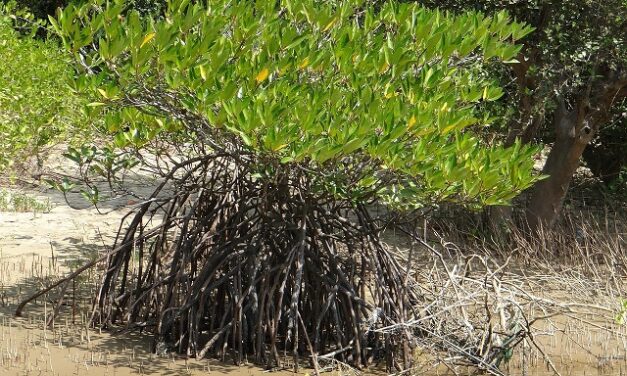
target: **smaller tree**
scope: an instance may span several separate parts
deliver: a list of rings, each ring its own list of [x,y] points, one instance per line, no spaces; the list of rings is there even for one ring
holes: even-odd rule
[[[0,55],[2,59],[0,66],[0,172],[15,165],[29,156],[37,155],[46,147],[54,143],[71,139],[80,134],[78,130],[86,128],[82,110],[84,104],[66,84],[72,73],[68,58],[54,42],[34,40],[27,36],[22,36],[13,29],[15,16],[14,9],[0,5]]]
[[[624,0],[564,0],[560,1],[542,0],[415,0],[422,4],[456,11],[479,10],[490,13],[506,10],[536,29],[523,41],[524,47],[506,80],[517,83],[509,94],[517,113],[512,117],[507,137],[507,144],[519,140],[525,144],[540,140],[552,146],[542,172],[549,177],[538,182],[531,192],[526,218],[529,229],[535,233],[540,227],[551,227],[558,218],[565,195],[575,172],[581,164],[581,158],[590,143],[595,147],[587,155],[592,170],[604,173],[595,161],[609,160],[613,153],[625,155],[620,143],[613,149],[608,139],[608,134],[627,134],[627,129],[617,126],[621,115],[627,108],[627,4]],[[620,157],[612,161],[614,173],[620,168]]]

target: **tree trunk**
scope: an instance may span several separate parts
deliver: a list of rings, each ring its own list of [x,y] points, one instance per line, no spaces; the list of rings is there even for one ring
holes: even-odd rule
[[[552,147],[542,172],[549,177],[539,182],[534,186],[526,215],[528,230],[532,233],[536,232],[543,228],[550,228],[555,222],[561,210],[563,201],[573,176],[580,164],[580,160],[584,150],[593,137],[596,129],[588,123],[592,120],[587,118],[585,109],[576,109],[572,111],[567,111],[564,104],[560,102],[560,106],[555,112],[556,141]]]
[[[610,120],[612,106],[618,101],[627,96],[627,72],[602,72],[608,83],[599,86],[593,91],[592,81],[588,86],[585,93],[581,93],[573,109],[567,111],[564,99],[558,95],[557,100],[558,105],[554,113],[554,123],[556,134],[556,139],[543,169],[543,174],[550,176],[546,179],[541,181],[534,186],[530,202],[526,212],[527,228],[531,233],[553,226],[561,210],[563,201],[573,176],[579,165],[584,150],[598,131],[600,126]]]

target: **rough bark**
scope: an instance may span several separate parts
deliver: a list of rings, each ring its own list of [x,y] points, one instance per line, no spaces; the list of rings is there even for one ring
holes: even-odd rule
[[[573,176],[580,164],[580,160],[585,149],[598,131],[601,125],[609,120],[612,106],[615,102],[626,95],[627,81],[623,78],[611,74],[605,77],[611,83],[601,86],[599,90],[593,92],[591,84],[580,96],[572,110],[568,110],[563,98],[558,97],[558,106],[554,114],[554,123],[556,134],[556,139],[541,173],[549,177],[535,184],[532,191],[531,200],[526,212],[527,228],[532,234],[543,228],[550,228],[555,223],[562,208],[563,201]]]
[[[548,227],[552,226],[561,210],[563,199],[566,194],[571,180],[579,165],[579,161],[586,146],[594,135],[594,129],[589,125],[589,120],[582,116],[583,111],[567,111],[563,102],[562,102],[555,113],[556,140],[550,152],[541,173],[550,177],[537,183],[533,189],[526,217],[529,230],[536,232],[542,227]]]

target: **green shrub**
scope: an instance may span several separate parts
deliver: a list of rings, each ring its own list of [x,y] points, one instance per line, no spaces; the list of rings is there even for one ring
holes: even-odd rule
[[[27,194],[4,189],[0,189],[0,212],[16,212],[20,213],[25,212],[42,213],[46,213],[50,212],[52,208],[52,204],[49,199],[40,199]]]
[[[621,178],[621,174],[627,167],[627,127],[627,112],[615,117],[611,123],[600,129],[597,137],[586,149],[582,155],[587,165],[595,175],[605,182],[608,186],[625,184]],[[623,110],[627,111],[627,101],[623,105]]]
[[[49,16],[54,16],[59,8],[63,9],[65,7],[70,4],[80,5],[86,3],[86,0],[4,0],[0,0],[0,7],[3,4],[10,4],[16,6],[18,9],[26,11],[31,14],[37,19],[47,21]],[[128,9],[133,9],[143,14],[156,14],[162,12],[165,7],[165,0],[127,0]]]
[[[12,21],[15,17],[8,13],[7,8],[0,6],[0,171],[4,170],[25,157],[38,154],[43,148],[56,142],[67,141],[77,134],[76,130],[85,123],[78,97],[74,95],[67,83],[68,75],[72,73],[65,56],[53,41],[43,41],[21,36],[13,27]]]

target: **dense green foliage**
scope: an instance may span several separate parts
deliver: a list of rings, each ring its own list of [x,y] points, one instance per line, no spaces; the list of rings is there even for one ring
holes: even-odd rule
[[[11,4],[15,6],[19,9],[33,15],[36,19],[48,21],[49,16],[55,16],[57,9],[62,8],[70,4],[74,4],[79,5],[88,2],[87,0],[0,0],[0,4]],[[164,10],[165,0],[128,0],[127,3],[128,8],[137,10],[143,14],[151,13],[152,14],[157,14]]]
[[[526,48],[524,52],[525,58],[533,60],[534,67],[531,73],[539,80],[539,86],[545,85],[544,94],[549,94],[561,84],[560,90],[571,91],[586,85],[590,80],[602,79],[601,75],[608,69],[621,69],[627,61],[627,3],[623,0],[598,1],[594,0],[568,0],[562,1],[540,0],[507,1],[501,0],[417,0],[420,4],[461,12],[472,10],[479,10],[488,14],[506,10],[510,12],[519,20],[534,26],[537,30],[525,39]]]
[[[627,112],[622,115],[618,114],[614,117],[613,121],[601,129],[599,137],[585,150],[583,155],[587,165],[594,174],[602,179],[611,187],[618,189],[621,187],[627,188],[627,179],[624,178],[627,174]],[[621,180],[621,172],[624,176]]]
[[[503,82],[516,82],[507,93],[508,104],[518,111],[512,115],[512,123],[521,123],[523,129],[530,117],[543,118],[548,126],[540,127],[535,135],[543,142],[551,142],[555,139],[551,124],[554,109],[556,93],[565,98],[571,106],[581,102],[594,108],[600,106],[594,99],[595,94],[603,90],[606,85],[627,80],[627,3],[623,0],[567,0],[563,1],[537,0],[508,1],[502,0],[417,0],[420,4],[458,12],[479,10],[488,14],[504,10],[509,11],[519,20],[534,26],[536,31],[524,39],[525,48],[520,58],[522,63],[514,71],[514,75],[505,75]],[[624,93],[613,101],[609,120],[599,127],[599,132],[590,149],[584,154],[584,158],[595,174],[604,179],[616,178],[621,166],[627,166],[625,155],[627,132],[626,119],[623,114],[627,111],[627,101]]]
[[[67,81],[72,73],[66,56],[55,43],[35,40],[20,35],[12,28],[14,18],[0,7],[0,170],[4,169],[27,156],[36,154],[51,143],[68,140],[70,134],[78,135],[77,128],[83,126],[85,119],[81,112],[82,104],[67,85]]]
[[[0,4],[13,4],[21,10],[26,11],[31,14],[38,19],[47,19],[49,15],[54,15],[57,8],[61,8],[73,1],[69,0],[0,0]]]
[[[205,142],[218,151],[235,136],[248,151],[260,156],[270,171],[280,166],[305,166],[327,176],[323,185],[340,195],[358,195],[374,190],[396,204],[448,200],[487,204],[504,203],[533,182],[531,171],[533,148],[505,148],[483,144],[467,127],[483,122],[475,117],[477,103],[499,99],[502,91],[476,69],[476,62],[494,59],[511,60],[521,48],[511,43],[531,31],[522,24],[513,23],[504,12],[489,18],[475,12],[454,17],[412,5],[389,3],[376,10],[363,1],[318,2],[289,0],[277,2],[243,2],[215,1],[208,7],[186,1],[171,1],[163,19],[142,18],[135,10],[122,17],[126,3],[118,1],[101,10],[102,1],[79,8],[69,5],[53,24],[68,50],[74,53],[82,74],[76,85],[96,98],[90,105],[94,114],[103,114],[115,147],[143,147],[155,141],[176,138],[178,144]],[[364,178],[348,187],[335,171],[339,165]]]

